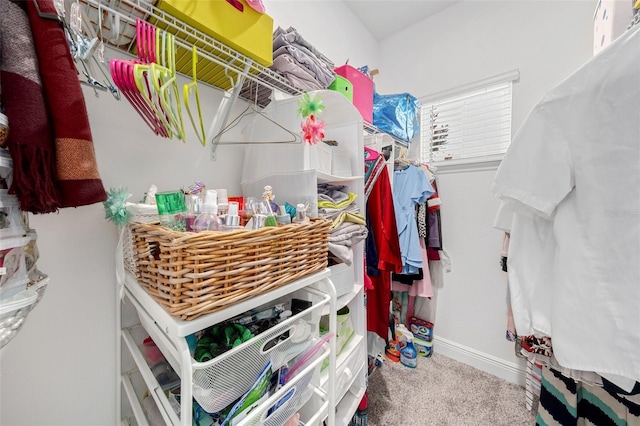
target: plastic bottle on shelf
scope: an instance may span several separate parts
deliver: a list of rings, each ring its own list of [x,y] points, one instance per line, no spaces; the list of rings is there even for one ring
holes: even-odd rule
[[[398,324],[396,327],[396,339],[398,342],[400,351],[406,347],[407,341],[407,335],[412,332],[410,332],[406,327],[404,324]]]
[[[228,212],[225,218],[225,225],[221,228],[222,230],[231,231],[242,229],[244,229],[244,227],[240,225],[241,221],[239,214],[239,203],[235,201],[230,201],[228,204]]]
[[[413,334],[410,332],[403,336],[406,338],[406,345],[400,352],[400,360],[403,365],[410,368],[417,368],[417,353],[413,344]]]
[[[307,210],[305,204],[297,204],[296,209],[296,215],[292,221],[294,223],[302,223],[306,222],[310,220],[308,216],[307,215]]]
[[[278,223],[285,225],[286,225],[291,223],[291,219],[290,215],[286,212],[286,209],[284,205],[280,205],[278,209],[278,213],[276,218]]]
[[[168,192],[164,192],[156,193],[155,196],[160,221],[160,225],[172,229],[172,230],[182,232],[186,230],[186,224],[185,215],[187,213],[183,195],[181,191],[170,191]]]
[[[198,232],[209,230],[220,230],[221,224],[220,220],[218,216],[217,193],[215,190],[207,190],[205,198],[205,202],[202,208],[203,212],[199,215],[196,218],[193,225],[193,231]]]

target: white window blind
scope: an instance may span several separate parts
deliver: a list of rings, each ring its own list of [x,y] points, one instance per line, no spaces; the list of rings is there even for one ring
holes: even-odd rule
[[[469,91],[434,102],[422,102],[421,115],[420,153],[422,161],[431,163],[450,160],[467,159],[506,153],[511,137],[512,81],[500,83]]]

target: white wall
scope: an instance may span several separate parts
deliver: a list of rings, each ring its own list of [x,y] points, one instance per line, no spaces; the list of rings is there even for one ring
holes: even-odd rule
[[[38,265],[51,279],[44,298],[30,315],[22,330],[0,353],[0,425],[112,425],[116,424],[116,335],[115,323],[116,301],[114,262],[116,227],[105,220],[102,204],[84,207],[65,209],[56,214],[32,217],[31,224],[38,232],[41,257]],[[239,193],[243,150],[227,146],[219,146],[217,161],[209,161],[209,147],[203,148],[196,141],[190,128],[187,144],[155,137],[125,100],[117,102],[106,93],[97,98],[86,87],[84,92],[90,119],[100,173],[106,189],[126,186],[136,202],[153,182],[161,190],[179,189],[200,179],[211,186],[228,188],[230,194]],[[372,37],[341,2],[312,3],[269,1],[266,6],[278,25],[295,27],[322,52],[339,62],[348,57],[354,62],[371,63],[377,60],[377,47]],[[221,92],[201,85],[205,121],[210,123],[221,97]],[[328,31],[322,24],[337,17],[341,26]]]
[[[375,81],[379,93],[409,92],[419,97],[454,88],[514,69],[520,70],[520,81],[513,86],[513,133],[517,130],[530,110],[546,91],[571,73],[591,57],[595,0],[578,1],[464,1],[381,42],[380,76]],[[511,381],[523,383],[520,371],[523,365],[514,355],[513,345],[505,340],[506,312],[506,278],[499,268],[501,234],[492,225],[498,202],[488,191],[497,167],[495,162],[479,168],[439,169],[439,193],[443,203],[442,209],[444,245],[453,262],[453,271],[445,277],[444,289],[439,292],[435,330],[437,339],[434,350],[476,366]]]

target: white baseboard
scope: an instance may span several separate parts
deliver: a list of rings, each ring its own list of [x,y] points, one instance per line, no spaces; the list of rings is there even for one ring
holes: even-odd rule
[[[484,353],[444,338],[434,336],[433,350],[437,353],[466,364],[501,378],[507,381],[521,386],[525,386],[526,362],[521,365],[495,357],[495,356]]]

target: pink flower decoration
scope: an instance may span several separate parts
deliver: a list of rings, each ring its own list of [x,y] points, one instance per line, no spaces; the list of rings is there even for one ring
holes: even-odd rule
[[[315,144],[323,140],[324,136],[325,122],[319,119],[317,121],[313,114],[306,118],[304,122],[301,123],[301,128],[303,132],[303,137],[306,142],[310,144]]]

